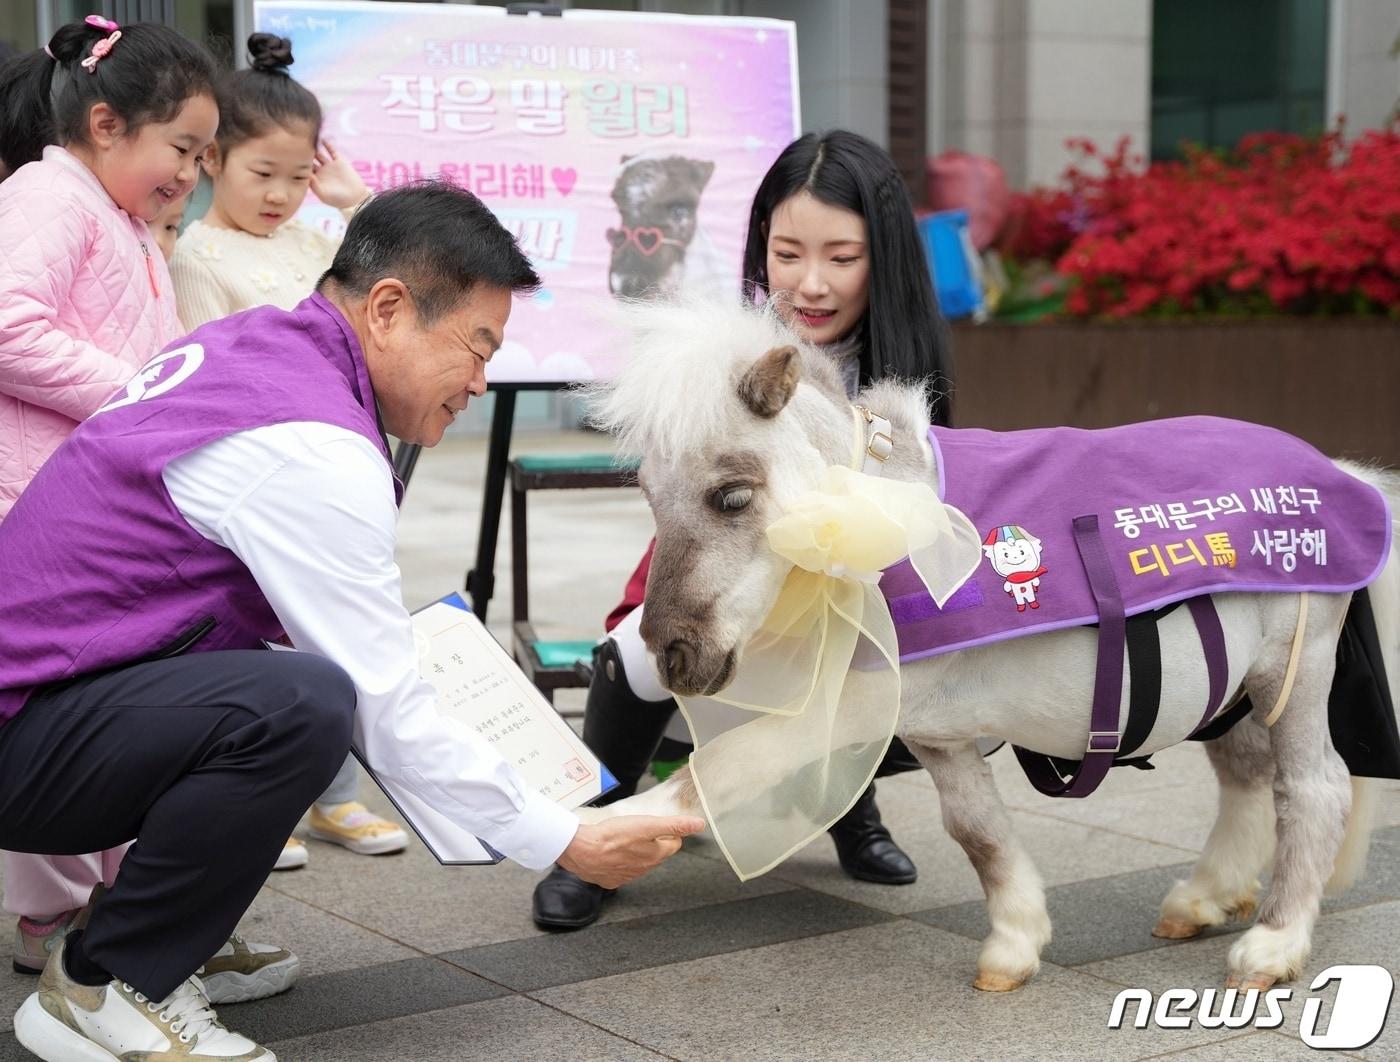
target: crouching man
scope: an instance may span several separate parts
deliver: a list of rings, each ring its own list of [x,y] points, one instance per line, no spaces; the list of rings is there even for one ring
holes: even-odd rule
[[[394,555],[398,495],[385,434],[430,446],[485,385],[486,365],[503,340],[513,296],[540,282],[510,236],[475,196],[429,182],[389,191],[358,212],[317,292],[290,311],[263,307],[204,326],[159,356],[70,437],[41,470],[0,527],[0,849],[60,854],[97,851],[135,838],[115,884],[53,952],[39,986],[15,1016],[17,1038],[42,1059],[117,1057],[272,1060],[273,1054],[221,1025],[193,974],[222,948],[267,876],[293,826],[341,765],[352,742],[379,774],[398,781],[451,821],[530,869],[558,863],[603,887],[614,888],[651,870],[704,824],[695,818],[631,818],[591,826],[530,790],[482,739],[435,711],[433,690],[421,680]],[[286,635],[301,653],[271,652],[262,647]]]

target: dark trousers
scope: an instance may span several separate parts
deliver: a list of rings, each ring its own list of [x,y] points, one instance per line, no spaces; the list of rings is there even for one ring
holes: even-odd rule
[[[353,684],[341,668],[311,654],[264,651],[204,652],[138,664],[38,690],[14,719],[0,727],[0,849],[47,854],[74,854],[105,849],[135,838],[114,885],[98,902],[84,935],[83,950],[92,961],[157,1001],[163,999],[222,946],[262,885],[300,817],[336,774],[349,748],[356,699]]]

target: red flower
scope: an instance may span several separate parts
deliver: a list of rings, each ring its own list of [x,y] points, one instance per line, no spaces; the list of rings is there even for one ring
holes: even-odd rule
[[[1106,154],[1082,138],[1068,144],[1077,157],[1057,189],[1037,189],[1019,197],[1001,249],[1012,258],[1046,258],[1074,282],[1064,310],[1074,316],[1176,313],[1188,310],[1253,313],[1269,306],[1287,312],[1387,312],[1400,316],[1400,128],[1368,132],[1346,147],[1339,131],[1314,139],[1276,133],[1251,134],[1230,153],[1190,149],[1182,160],[1143,167],[1128,155],[1126,139]]]

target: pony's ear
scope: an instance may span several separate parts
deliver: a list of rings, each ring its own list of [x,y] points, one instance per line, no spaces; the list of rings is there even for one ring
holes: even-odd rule
[[[772,418],[782,410],[791,398],[799,381],[801,365],[797,348],[791,345],[771,349],[757,360],[741,379],[738,386],[739,397],[752,412],[761,418]]]

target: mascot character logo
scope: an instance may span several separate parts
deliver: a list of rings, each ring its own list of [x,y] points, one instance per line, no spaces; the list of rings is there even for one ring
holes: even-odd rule
[[[1037,590],[1047,569],[1041,564],[1041,540],[1031,535],[1020,525],[1002,525],[990,531],[984,540],[982,549],[995,572],[1004,579],[1003,589],[1012,599],[1018,612],[1025,612],[1027,608],[1038,609]]]

